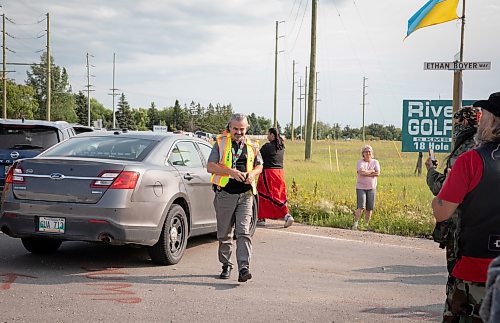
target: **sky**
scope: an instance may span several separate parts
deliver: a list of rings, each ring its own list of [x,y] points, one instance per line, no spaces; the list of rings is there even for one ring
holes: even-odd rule
[[[56,64],[67,69],[73,92],[85,90],[87,82],[86,53],[90,53],[92,96],[112,110],[113,54],[116,53],[115,84],[119,94],[124,93],[130,106],[148,108],[153,101],[158,108],[172,106],[176,100],[187,105],[192,101],[207,107],[209,103],[231,104],[235,112],[252,113],[273,119],[274,90],[275,24],[279,20],[279,36],[277,109],[279,124],[290,123],[292,111],[292,61],[296,60],[294,125],[299,123],[299,95],[299,81],[304,82],[305,70],[310,60],[311,0],[182,0],[88,0],[83,2],[75,0],[56,1],[44,0],[0,0],[1,9],[6,16],[7,48],[7,63],[38,63],[46,44],[46,13],[50,13],[51,52]],[[408,19],[428,0],[318,0],[316,69],[318,73],[317,101],[317,118],[321,122],[359,127],[362,123],[363,77],[366,77],[365,124],[379,123],[401,127],[403,99],[452,99],[453,72],[449,71],[423,71],[424,62],[453,61],[460,44],[460,22],[454,21],[418,30],[405,39]],[[499,91],[500,47],[495,40],[500,29],[500,2],[488,0],[467,1],[464,55],[464,61],[491,61],[491,71],[464,71],[463,99],[485,99],[490,93]],[[10,65],[8,77],[22,84],[26,79],[26,67]],[[462,0],[456,11],[462,15]]]

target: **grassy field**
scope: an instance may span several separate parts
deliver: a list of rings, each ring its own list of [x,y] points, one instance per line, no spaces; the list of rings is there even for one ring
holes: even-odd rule
[[[356,161],[361,158],[360,150],[363,145],[362,141],[314,141],[311,161],[304,162],[304,142],[296,141],[286,141],[285,169],[290,211],[298,222],[343,228],[351,228],[353,221],[353,216],[356,206],[355,186],[356,180]],[[366,142],[373,147],[375,157],[381,164],[381,174],[378,180],[377,199],[370,226],[375,232],[412,236],[429,236],[434,226],[434,221],[430,206],[433,197],[428,188],[425,181],[426,170],[424,164],[422,177],[414,174],[418,153],[397,153],[401,148],[401,142],[381,141]],[[443,165],[444,154],[436,156]],[[336,151],[338,158],[338,169],[337,171]],[[427,157],[424,153],[424,162]],[[363,227],[362,220],[359,226]]]

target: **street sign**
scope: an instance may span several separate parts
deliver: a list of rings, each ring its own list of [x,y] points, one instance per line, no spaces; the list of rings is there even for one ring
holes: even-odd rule
[[[153,125],[153,132],[166,132],[164,133],[168,132],[168,128],[167,126]]]
[[[452,128],[453,106],[452,100],[426,100],[418,99],[416,100],[403,100],[402,144],[402,152],[424,152],[431,148],[436,152],[450,152],[452,144]],[[476,100],[463,100],[463,106],[472,105]]]
[[[491,70],[491,62],[463,62],[455,61],[453,62],[424,62],[424,70]]]

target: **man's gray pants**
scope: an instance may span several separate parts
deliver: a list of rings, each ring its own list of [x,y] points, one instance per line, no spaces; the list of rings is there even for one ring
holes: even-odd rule
[[[222,190],[216,192],[214,200],[214,206],[216,211],[217,225],[217,236],[219,243],[218,256],[220,261],[223,265],[233,267],[231,260],[233,237],[233,226],[235,227],[236,241],[236,254],[238,269],[248,268],[252,250],[252,246],[250,234],[250,228],[253,209],[252,209],[254,198],[251,190],[240,194],[230,194]]]

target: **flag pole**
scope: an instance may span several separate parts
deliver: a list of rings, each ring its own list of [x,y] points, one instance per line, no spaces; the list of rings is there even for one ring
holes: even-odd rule
[[[464,40],[465,22],[465,12],[466,4],[465,6],[466,0],[463,0],[463,7],[461,21],[462,21],[461,28],[461,34],[460,53],[460,62],[463,62],[463,54]]]
[[[462,89],[463,85],[462,78],[462,70],[454,70],[453,91],[453,113],[457,112],[461,108],[462,104]],[[466,0],[462,0],[463,4],[461,22],[461,36],[460,41],[459,62],[463,62],[464,35],[465,31],[465,16]],[[452,146],[454,146],[454,139],[452,136]],[[452,121],[454,127],[454,118]]]

